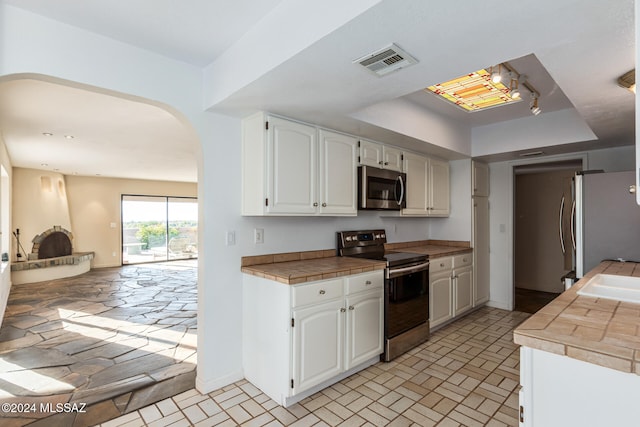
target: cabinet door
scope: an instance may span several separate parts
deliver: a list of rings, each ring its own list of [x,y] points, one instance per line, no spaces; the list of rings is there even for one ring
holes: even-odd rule
[[[451,271],[445,271],[432,275],[430,278],[430,308],[430,327],[432,328],[452,318],[453,316],[452,301],[453,297],[452,290]]]
[[[429,159],[423,156],[411,153],[405,153],[404,158],[404,168],[407,178],[406,208],[402,210],[402,215],[409,215],[426,216],[428,213],[428,198],[427,181],[429,166]]]
[[[374,292],[368,292],[356,294],[347,298],[347,325],[346,344],[347,348],[345,369],[350,369],[383,352],[383,337],[384,333],[383,324],[383,294],[382,289]]]
[[[490,296],[489,263],[489,203],[487,197],[473,197],[473,241],[474,295],[474,306],[481,304],[488,301]]]
[[[267,212],[278,214],[314,214],[317,210],[317,142],[316,131],[314,127],[278,118],[269,117],[267,175],[268,179],[267,204]]]
[[[324,130],[320,130],[319,136],[320,154],[320,213],[342,215],[357,215],[356,201],[357,197],[357,175],[356,170],[357,140],[348,136]]]
[[[487,164],[477,162],[473,160],[473,195],[481,197],[489,197],[489,168]]]
[[[448,216],[450,212],[450,187],[449,166],[449,162],[434,159],[430,159],[430,166],[429,184],[430,194],[430,215],[439,216]]]
[[[294,395],[335,376],[344,371],[344,339],[345,315],[343,303],[343,298],[333,301],[300,309],[293,310],[292,316],[294,320],[293,335],[293,387],[291,395]]]
[[[360,158],[359,165],[366,165],[381,168],[383,164],[382,151],[382,145],[371,141],[361,140],[359,144],[360,148],[359,158]]]
[[[383,146],[383,161],[382,168],[387,169],[394,170],[399,172],[403,172],[402,151],[393,147]]]
[[[454,270],[454,281],[453,279],[454,287],[454,311],[453,315],[456,316],[472,308],[473,304],[473,292],[472,267],[465,267],[458,270]]]

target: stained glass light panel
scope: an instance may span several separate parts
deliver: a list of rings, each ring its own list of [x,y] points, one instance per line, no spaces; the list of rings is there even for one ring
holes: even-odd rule
[[[430,86],[425,90],[438,96],[469,112],[479,111],[485,109],[520,101],[521,99],[515,99],[510,96],[510,89],[501,82],[497,83],[492,82],[490,73],[485,68],[461,77],[442,83]]]

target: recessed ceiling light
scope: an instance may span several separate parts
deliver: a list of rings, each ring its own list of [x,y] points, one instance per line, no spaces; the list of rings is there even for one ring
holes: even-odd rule
[[[47,167],[49,165],[46,163],[41,163],[42,168],[43,167]]]
[[[64,137],[67,139],[74,139],[74,136],[72,135],[65,135]]]
[[[41,133],[45,136],[53,136],[53,133],[47,132],[46,132]]]

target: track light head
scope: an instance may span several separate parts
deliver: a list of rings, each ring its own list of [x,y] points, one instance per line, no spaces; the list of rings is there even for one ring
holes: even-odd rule
[[[532,94],[533,98],[533,100],[530,105],[530,110],[533,115],[536,116],[540,114],[542,110],[541,109],[538,105],[538,97],[534,94]]]

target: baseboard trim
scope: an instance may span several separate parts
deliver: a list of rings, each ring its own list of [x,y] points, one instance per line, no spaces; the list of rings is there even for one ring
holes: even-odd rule
[[[495,301],[491,300],[486,303],[486,306],[510,311],[514,311],[513,310],[512,304],[509,304],[505,302]]]
[[[195,386],[199,393],[206,394],[241,380],[244,378],[243,371],[236,371],[232,373],[222,377],[209,380],[204,380],[199,376],[196,377]]]

